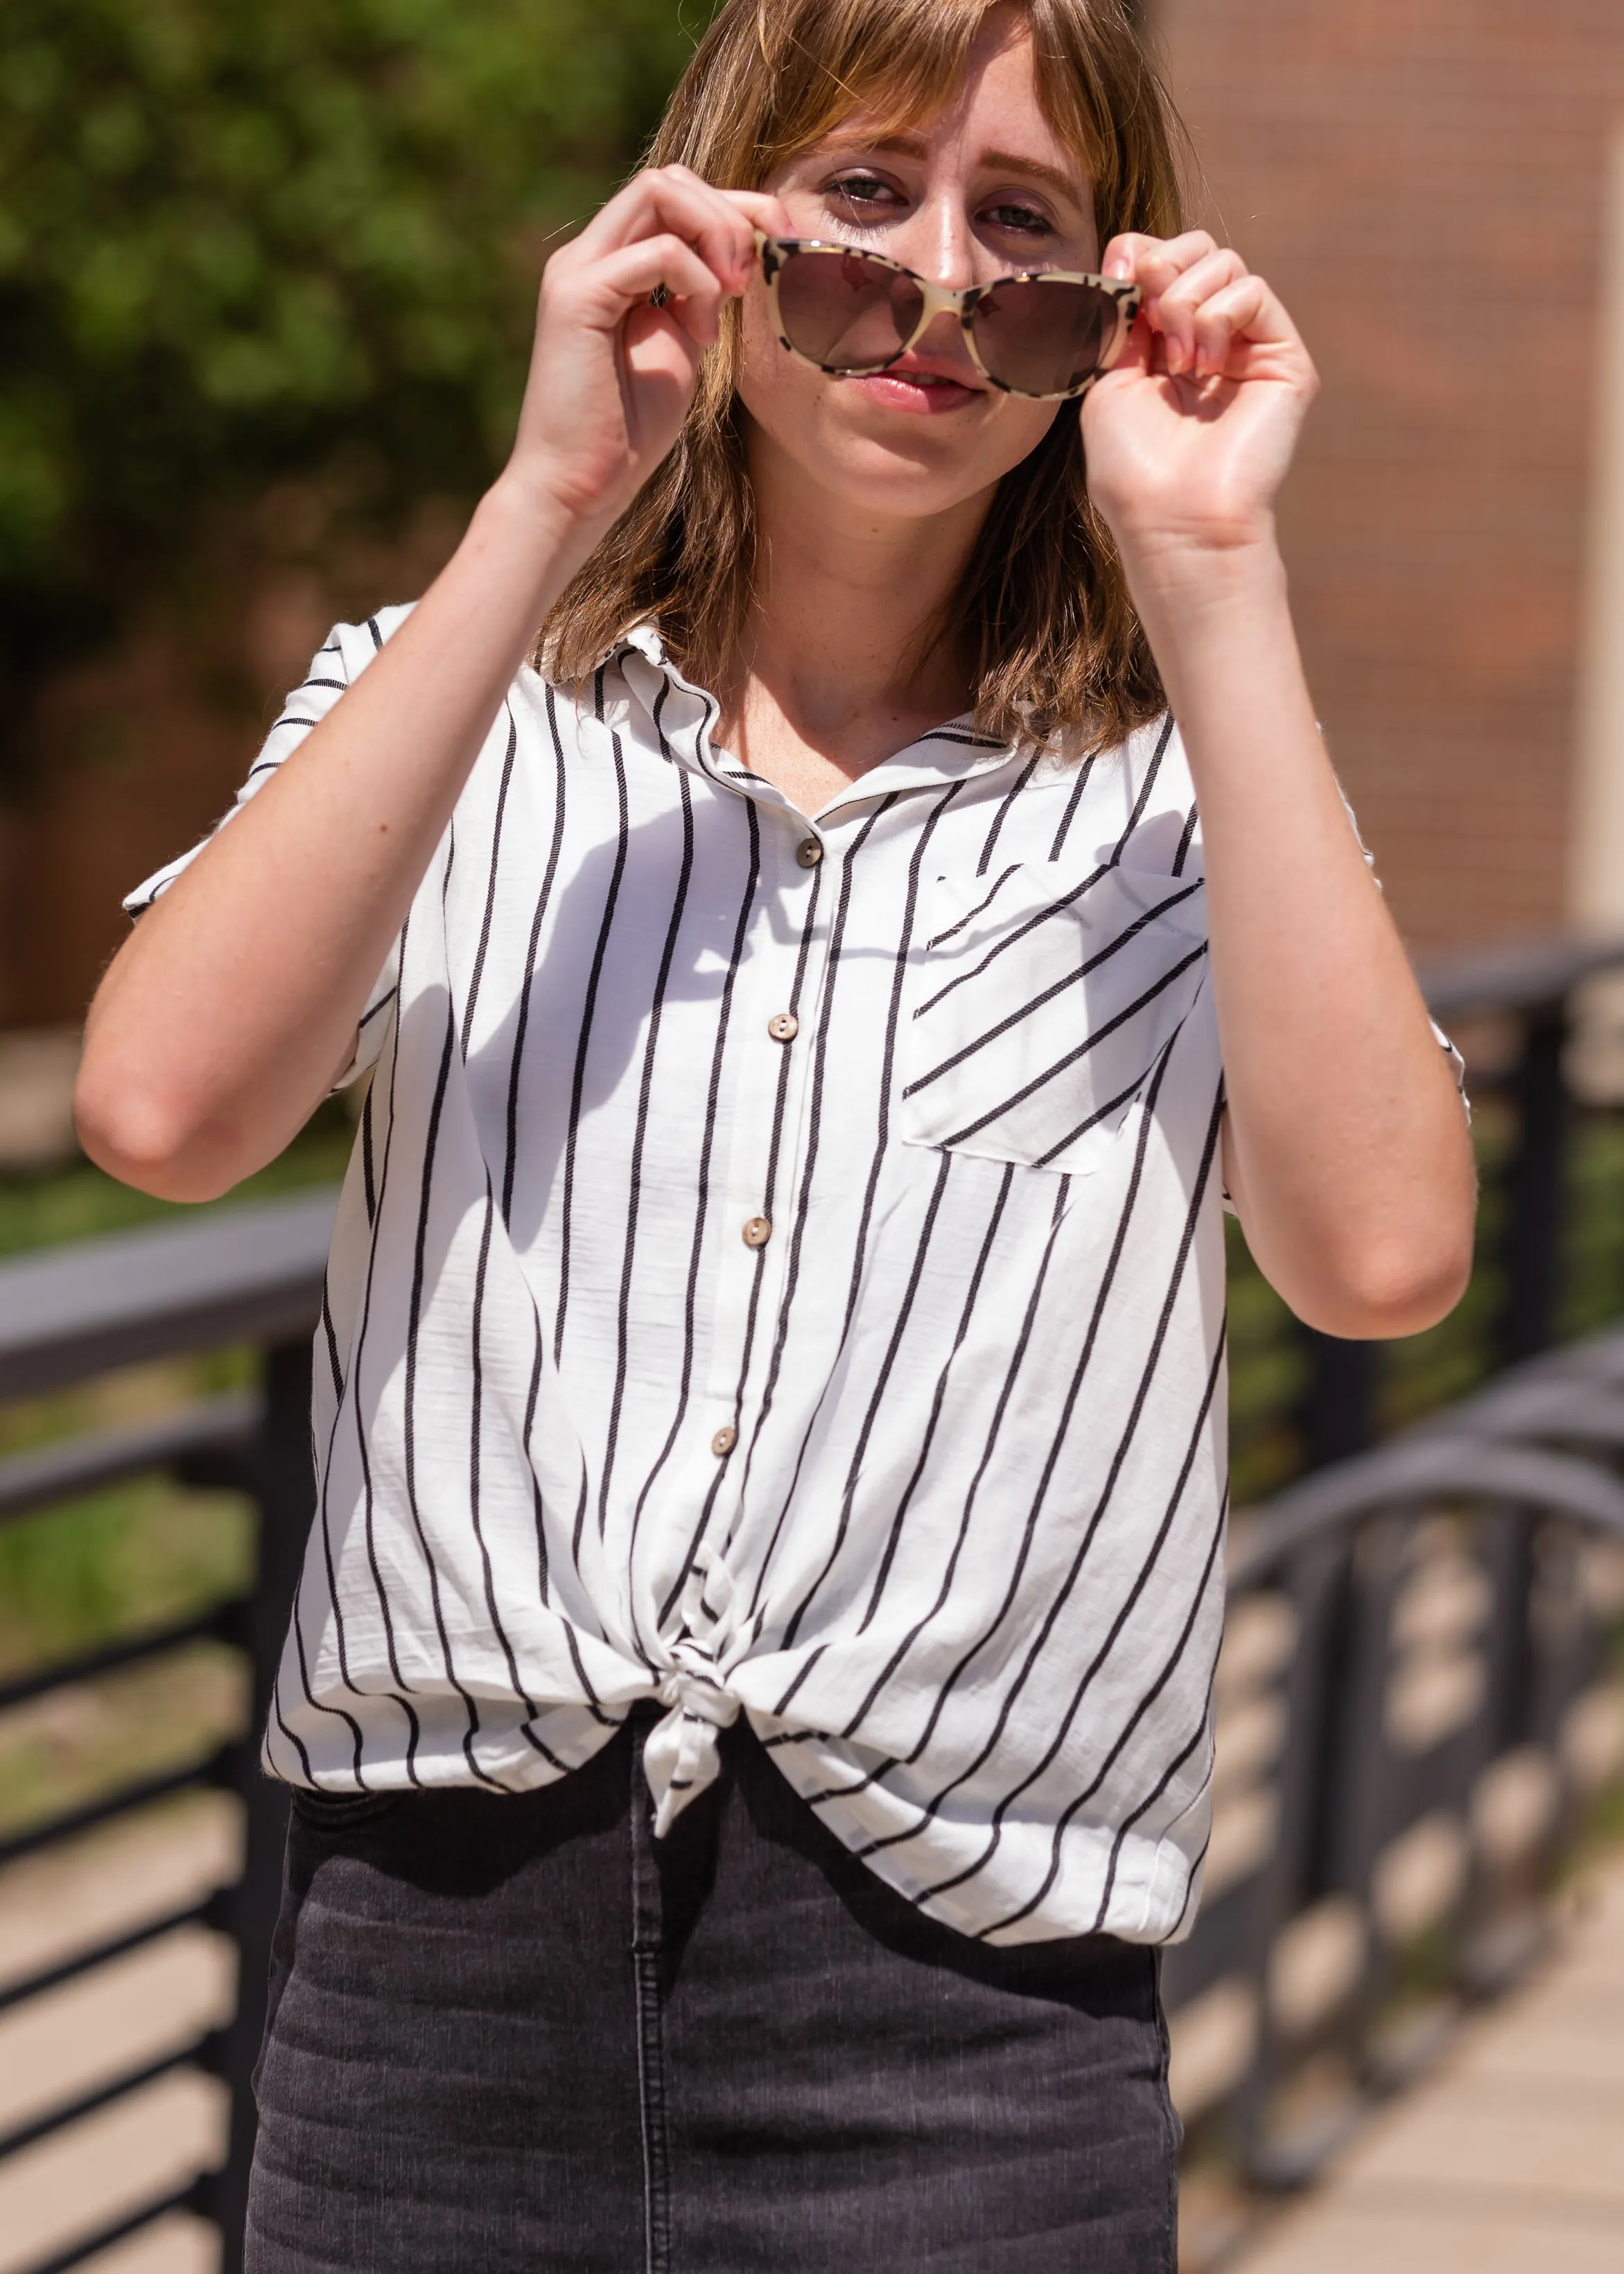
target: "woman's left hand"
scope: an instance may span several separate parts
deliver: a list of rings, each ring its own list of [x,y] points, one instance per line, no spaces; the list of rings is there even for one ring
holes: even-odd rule
[[[1271,538],[1274,501],[1287,472],[1304,418],[1318,390],[1317,374],[1303,342],[1274,291],[1204,230],[1165,240],[1132,233],[1116,237],[1106,247],[1101,270],[1107,277],[1139,282],[1144,293],[1140,313],[1118,362],[1084,398],[1081,410],[1090,493],[1126,555],[1162,554],[1169,546],[1216,552]]]

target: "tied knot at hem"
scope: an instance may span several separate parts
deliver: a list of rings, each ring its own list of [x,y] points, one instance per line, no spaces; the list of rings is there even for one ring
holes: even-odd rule
[[[741,1714],[741,1700],[723,1686],[716,1660],[733,1631],[733,1592],[731,1576],[719,1560],[707,1555],[696,1560],[683,1590],[680,1630],[671,1649],[677,1664],[661,1679],[657,1695],[670,1710],[649,1734],[643,1753],[644,1773],[655,1804],[654,1833],[662,1838],[689,1802],[715,1781],[718,1771],[718,1730],[732,1726]]]

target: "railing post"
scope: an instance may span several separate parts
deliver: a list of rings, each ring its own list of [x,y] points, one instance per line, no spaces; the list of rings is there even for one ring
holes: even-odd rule
[[[1345,1339],[1304,1329],[1308,1357],[1308,1381],[1299,1412],[1305,1469],[1317,1469],[1365,1450],[1376,1438],[1380,1354],[1377,1344]]]
[[[1517,1114],[1517,1141],[1504,1183],[1505,1224],[1502,1243],[1504,1296],[1497,1329],[1497,1357],[1501,1364],[1513,1364],[1547,1347],[1556,1333],[1560,1297],[1568,1137],[1570,1115],[1563,1065],[1568,1031],[1567,1001],[1560,998],[1537,1007],[1530,1013],[1522,1054],[1508,1088]]]
[[[221,2274],[241,2274],[248,2180],[257,2126],[252,2080],[264,2029],[271,1943],[279,1905],[288,1811],[284,1789],[259,1770],[259,1745],[314,1507],[310,1444],[311,1352],[308,1340],[273,1347],[264,1365],[265,1418],[254,1468],[259,1515],[257,1581],[249,1613],[247,1639],[252,1670],[252,1722],[236,1753],[232,1781],[244,1805],[244,1874],[226,1904],[227,1922],[239,1956],[236,2015],[224,2034],[223,2068],[230,2096],[230,2136],[227,2161],[214,2186],[214,2207],[222,2232]]]

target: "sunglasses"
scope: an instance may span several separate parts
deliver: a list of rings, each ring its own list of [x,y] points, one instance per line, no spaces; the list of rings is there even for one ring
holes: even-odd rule
[[[943,312],[957,316],[972,361],[991,385],[1007,393],[1041,401],[1079,397],[1114,363],[1140,305],[1139,287],[1089,274],[1026,272],[959,290],[936,284],[886,257],[841,244],[768,237],[757,230],[756,237],[779,343],[801,362],[833,376],[877,373],[899,361]]]

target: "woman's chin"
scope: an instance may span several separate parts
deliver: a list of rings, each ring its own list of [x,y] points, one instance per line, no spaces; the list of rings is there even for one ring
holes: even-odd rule
[[[984,467],[977,457],[935,451],[927,446],[912,450],[889,438],[843,437],[840,446],[806,456],[805,471],[832,505],[863,520],[918,520],[953,512],[995,485],[1004,469]],[[934,437],[938,429],[910,422],[908,433]]]
[[[943,413],[896,405],[876,380],[824,380],[789,402],[766,389],[741,389],[751,430],[746,448],[761,502],[769,512],[778,486],[774,463],[796,488],[808,483],[844,515],[913,521],[951,511],[987,493],[1041,441],[1054,416],[1053,405],[1027,403],[1001,394],[954,388],[953,394],[967,397],[962,407]]]

